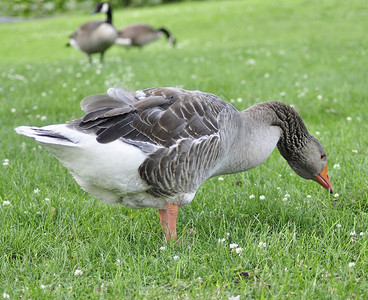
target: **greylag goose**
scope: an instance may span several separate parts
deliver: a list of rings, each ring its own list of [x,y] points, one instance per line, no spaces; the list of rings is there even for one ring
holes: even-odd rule
[[[165,35],[171,45],[175,47],[176,40],[166,28],[155,29],[147,25],[138,23],[137,24],[133,24],[126,27],[118,31],[118,37],[115,42],[116,44],[127,47],[133,47],[131,46],[141,47],[158,39]]]
[[[121,88],[116,87],[108,89],[107,94],[89,95],[80,104],[86,116],[64,124],[52,125],[39,128],[24,126],[16,128],[17,133],[33,138],[52,153],[70,172],[83,189],[106,203],[124,205],[131,208],[158,208],[160,222],[168,240],[177,238],[176,221],[179,207],[189,204],[193,199],[198,188],[202,183],[213,176],[244,171],[255,167],[263,163],[276,147],[293,170],[301,177],[315,181],[332,193],[333,189],[327,171],[327,157],[326,152],[317,139],[310,134],[298,113],[291,107],[280,102],[268,102],[256,104],[245,110],[239,112],[230,104],[211,94],[198,91],[190,91],[177,88],[151,88],[131,93]]]
[[[117,36],[117,32],[112,23],[112,9],[110,5],[111,4],[99,2],[92,13],[106,13],[107,17],[106,21],[90,21],[83,24],[70,36],[70,40],[67,46],[71,46],[87,54],[90,64],[92,60],[91,54],[100,53],[100,61],[103,62],[104,53],[109,47],[113,45]]]

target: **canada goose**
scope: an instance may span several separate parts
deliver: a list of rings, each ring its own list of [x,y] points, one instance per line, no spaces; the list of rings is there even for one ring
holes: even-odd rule
[[[107,17],[106,21],[89,21],[81,25],[70,37],[71,39],[67,46],[72,46],[77,49],[87,54],[90,64],[92,60],[90,54],[100,53],[100,61],[103,62],[104,53],[109,47],[113,45],[117,36],[117,32],[112,23],[112,9],[109,3],[100,3],[97,4],[94,10],[91,14],[98,13],[106,13]]]
[[[165,231],[167,240],[176,239],[176,220],[179,207],[190,204],[199,186],[210,177],[244,171],[255,167],[263,163],[276,147],[293,170],[301,177],[315,181],[332,193],[333,189],[327,171],[327,154],[317,139],[310,134],[301,118],[293,108],[280,102],[268,102],[256,104],[243,111],[239,112],[230,104],[211,94],[198,91],[189,91],[177,88],[152,88],[132,93],[120,88],[110,88],[107,93],[89,96],[81,102],[81,108],[87,113],[84,117],[65,124],[51,125],[39,128],[24,126],[16,128],[17,133],[33,138],[51,152],[71,173],[82,188],[106,203],[122,204],[131,208],[142,208],[149,207],[158,208],[161,225]]]
[[[135,46],[137,47],[141,47],[160,38],[164,35],[166,36],[169,42],[174,47],[176,43],[175,39],[166,28],[155,29],[147,25],[138,23],[137,24],[133,24],[122,29],[118,31],[118,37],[114,43],[127,47]]]

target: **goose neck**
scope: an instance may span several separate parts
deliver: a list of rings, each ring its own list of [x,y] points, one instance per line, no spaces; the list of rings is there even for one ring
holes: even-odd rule
[[[310,135],[303,121],[295,109],[290,106],[280,102],[269,102],[269,106],[273,112],[273,120],[272,125],[279,126],[281,130],[280,138],[277,144],[277,147],[280,153],[286,160],[290,160],[292,158],[303,148],[310,138]]]
[[[110,6],[108,10],[106,13],[107,16],[106,23],[112,24],[112,12]]]

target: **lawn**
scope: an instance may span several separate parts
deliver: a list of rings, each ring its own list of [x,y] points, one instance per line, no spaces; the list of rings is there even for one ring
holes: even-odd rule
[[[158,27],[165,25],[177,37],[178,45],[174,50],[163,39],[142,49],[125,50],[115,46],[106,52],[104,65],[99,64],[97,57],[91,66],[83,53],[65,47],[69,34],[84,21],[104,18],[81,13],[0,25],[0,297],[14,299],[230,299],[239,295],[239,299],[362,299],[368,297],[368,108],[368,39],[368,5],[365,0],[344,1],[340,0],[235,0],[231,1],[188,2],[156,7],[114,10],[114,22],[117,28],[136,22],[145,22]],[[70,174],[48,153],[31,140],[15,133],[14,128],[21,125],[44,125],[63,122],[83,116],[78,103],[89,94],[100,93],[119,83],[132,90],[158,86],[179,86],[213,93],[232,103],[240,110],[260,101],[278,100],[294,105],[303,118],[310,132],[318,138],[328,153],[330,178],[335,190],[331,195],[316,183],[298,178],[276,150],[264,164],[247,172],[214,178],[203,184],[191,204],[180,209],[178,217],[178,233],[182,241],[180,245],[167,244],[160,229],[157,211],[152,209],[137,210],[107,205],[81,190]]]

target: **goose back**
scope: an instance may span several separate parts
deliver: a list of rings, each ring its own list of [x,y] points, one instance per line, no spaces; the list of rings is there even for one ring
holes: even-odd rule
[[[156,40],[160,38],[164,35],[168,38],[171,43],[174,44],[174,39],[171,35],[169,31],[165,28],[155,29],[145,24],[137,23],[128,26],[118,31],[118,38],[116,43],[125,46],[134,46],[141,47]]]

